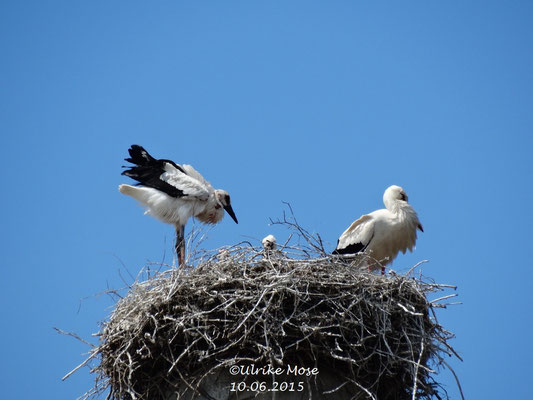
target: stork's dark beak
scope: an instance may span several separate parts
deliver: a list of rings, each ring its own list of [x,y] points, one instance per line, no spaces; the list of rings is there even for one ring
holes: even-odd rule
[[[423,228],[421,224],[418,224],[418,229],[423,232],[424,232]]]
[[[224,207],[225,210],[235,222],[236,223],[238,224],[238,221],[232,208],[231,205],[228,205]]]

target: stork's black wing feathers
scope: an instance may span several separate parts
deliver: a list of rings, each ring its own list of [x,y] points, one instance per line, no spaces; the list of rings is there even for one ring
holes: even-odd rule
[[[337,255],[348,255],[360,253],[364,252],[372,241],[372,240],[374,236],[373,234],[372,236],[366,245],[360,242],[355,243],[351,243],[347,246],[343,248],[339,249],[338,247],[339,245],[340,239],[338,239],[336,248],[332,253],[332,254]]]
[[[355,254],[364,251],[368,245],[366,245],[366,246],[361,243],[353,243],[355,244],[351,244],[344,248],[340,249],[338,247],[331,254],[338,255]],[[339,241],[338,240],[337,245],[338,246]]]
[[[164,159],[156,159],[149,154],[142,146],[136,145],[132,145],[128,151],[131,156],[124,160],[136,165],[127,168],[122,174],[136,180],[138,185],[149,187],[159,190],[173,197],[180,197],[184,196],[184,192],[178,188],[160,179],[161,175],[165,172],[165,164],[169,163],[182,172],[186,173],[184,169],[173,161]]]
[[[142,146],[138,145],[132,145],[128,151],[131,157],[124,160],[127,161],[138,166],[142,166],[161,167],[161,169],[164,173],[164,164],[167,163],[172,164],[176,168],[182,172],[186,173],[182,167],[171,160],[161,159],[156,159],[149,154]]]

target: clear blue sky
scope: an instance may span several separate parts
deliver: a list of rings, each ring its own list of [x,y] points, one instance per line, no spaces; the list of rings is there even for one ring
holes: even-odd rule
[[[120,175],[129,144],[141,144],[158,157],[195,165],[214,185],[230,191],[239,226],[227,218],[209,233],[208,248],[261,238],[272,232],[282,241],[288,232],[268,227],[269,218],[281,217],[284,201],[290,202],[302,226],[321,235],[333,247],[339,234],[357,217],[382,206],[382,193],[389,184],[403,185],[425,228],[414,254],[400,255],[393,265],[400,272],[427,258],[423,273],[438,282],[457,285],[461,305],[439,311],[439,321],[458,336],[452,343],[465,361],[450,360],[469,399],[523,399],[531,397],[531,269],[533,92],[533,3],[529,1],[157,1],[2,1],[0,3],[0,131],[2,136],[1,203],[2,312],[0,382],[5,399],[73,399],[85,392],[94,380],[85,368],[63,383],[60,378],[84,359],[85,345],[53,332],[53,325],[90,339],[110,313],[113,302],[107,295],[94,296],[107,288],[119,288],[148,261],[170,260],[174,229],[144,215],[133,200],[119,194],[117,184],[129,181]],[[438,377],[454,399],[459,398],[452,375],[445,372]]]

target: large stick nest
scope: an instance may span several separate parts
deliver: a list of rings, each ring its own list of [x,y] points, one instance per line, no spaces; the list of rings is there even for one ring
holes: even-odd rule
[[[440,302],[427,300],[429,294],[452,286],[434,284],[412,274],[382,276],[370,273],[339,257],[326,255],[320,242],[309,251],[305,246],[283,247],[279,250],[270,251],[242,245],[197,257],[195,268],[174,268],[153,274],[147,280],[135,283],[119,302],[100,332],[100,344],[93,349],[90,358],[100,360],[93,370],[97,376],[95,388],[85,395],[90,397],[108,390],[110,399],[173,399],[210,398],[205,386],[210,377],[225,371],[234,365],[318,367],[320,374],[306,380],[308,398],[334,398],[336,389],[358,399],[440,398],[445,392],[434,380],[436,369],[444,363],[444,356],[456,355],[447,341],[454,336],[437,323],[433,308],[446,306]],[[327,371],[337,378],[334,386],[319,380]]]

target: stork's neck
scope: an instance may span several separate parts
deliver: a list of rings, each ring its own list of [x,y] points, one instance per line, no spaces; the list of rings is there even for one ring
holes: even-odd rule
[[[391,201],[386,204],[387,209],[391,212],[395,214],[401,215],[410,214],[413,210],[411,206],[406,201],[398,200],[394,200],[396,201]]]

